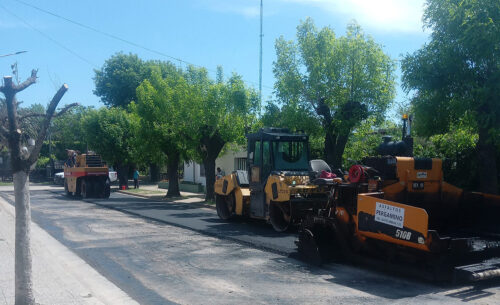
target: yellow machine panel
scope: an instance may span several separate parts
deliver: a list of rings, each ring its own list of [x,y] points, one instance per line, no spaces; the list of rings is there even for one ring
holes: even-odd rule
[[[223,177],[222,179],[216,180],[214,187],[215,194],[216,193],[222,195],[227,195],[231,193],[235,188],[236,184],[236,178],[234,174],[230,174]]]
[[[243,208],[245,204],[249,204],[250,196],[250,192],[249,188],[239,188],[235,190],[235,195],[236,203],[235,214],[240,216],[243,215]]]
[[[265,187],[266,198],[268,198],[273,201],[280,202],[290,201],[290,188],[285,182],[283,178],[277,175],[273,175],[269,177]]]
[[[428,228],[428,213],[423,209],[387,200],[378,197],[381,193],[365,193],[363,194],[358,194],[357,207],[357,221],[356,226],[361,235],[423,250],[429,251],[426,241]]]

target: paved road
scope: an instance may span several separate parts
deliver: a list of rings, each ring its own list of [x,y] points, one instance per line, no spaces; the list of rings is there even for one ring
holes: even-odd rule
[[[323,268],[310,267],[283,254],[291,251],[294,237],[274,233],[272,229],[259,222],[225,224],[216,219],[214,210],[189,206],[170,205],[114,193],[108,201],[67,200],[59,190],[32,192],[33,219],[46,231],[70,249],[141,304],[339,304],[455,304],[465,302],[473,304],[500,304],[500,288],[485,286],[446,288],[394,277],[351,266],[333,264]],[[164,218],[162,223],[113,210],[121,207],[136,214]],[[0,195],[10,200],[13,193],[2,191]],[[269,248],[274,251],[264,251],[257,248]]]
[[[296,240],[296,235],[292,233],[287,234],[275,232],[270,225],[261,220],[257,220],[237,218],[229,222],[225,221],[219,219],[215,210],[195,204],[175,203],[168,203],[164,201],[154,201],[150,200],[118,193],[114,193],[111,200],[95,199],[85,200],[95,204],[155,220],[168,224],[192,230],[220,238],[229,240],[285,255],[289,255],[295,252],[296,248],[294,241]]]

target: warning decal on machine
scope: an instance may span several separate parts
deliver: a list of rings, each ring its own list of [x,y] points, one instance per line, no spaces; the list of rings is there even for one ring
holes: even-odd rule
[[[404,215],[405,209],[398,207],[378,202],[376,202],[375,221],[383,223],[400,228],[403,228],[404,220]]]

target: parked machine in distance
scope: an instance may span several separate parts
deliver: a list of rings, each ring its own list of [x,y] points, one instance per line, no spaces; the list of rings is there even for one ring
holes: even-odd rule
[[[318,178],[324,169],[329,169],[325,162],[321,160],[309,161],[309,155],[308,136],[303,133],[292,133],[286,128],[263,128],[257,132],[247,135],[247,171],[236,171],[220,179],[215,182],[216,204],[218,216],[225,220],[237,215],[254,218],[268,220],[276,231],[285,231],[292,225],[299,222],[304,215],[325,205],[334,180]]]
[[[297,243],[299,253],[302,258],[316,264],[337,257],[351,262],[375,265],[379,268],[390,269],[435,280],[453,280],[476,281],[500,276],[500,196],[474,192],[467,192],[443,181],[442,160],[434,158],[414,158],[410,133],[410,119],[404,115],[403,141],[392,141],[387,138],[378,148],[379,157],[366,157],[360,164],[351,167],[347,181],[335,183],[327,205],[316,213],[308,215],[302,222]]]
[[[94,154],[84,154],[71,156],[64,168],[64,187],[67,196],[80,196],[84,198],[96,197],[99,198],[109,198],[110,194],[110,186],[109,171],[107,166],[103,165],[100,155]]]

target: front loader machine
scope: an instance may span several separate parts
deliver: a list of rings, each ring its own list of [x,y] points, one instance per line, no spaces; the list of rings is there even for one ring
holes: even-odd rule
[[[365,158],[362,163],[351,168],[348,180],[335,185],[326,208],[313,215],[311,214],[305,219],[299,233],[298,250],[302,257],[314,263],[320,263],[336,256],[356,262],[366,263],[387,269],[394,269],[407,274],[411,274],[435,280],[455,280],[476,281],[500,276],[500,196],[465,191],[443,181],[442,163],[441,159],[417,158],[409,156],[387,156]],[[385,143],[397,147],[396,143],[385,140]],[[411,155],[411,148],[406,151]]]
[[[97,198],[109,198],[110,194],[110,189],[109,170],[107,166],[103,165],[100,155],[92,154],[81,154],[73,157],[66,164],[64,170],[64,183],[65,191],[67,196],[80,196],[84,198],[96,197]]]
[[[288,129],[280,128],[263,128],[259,132],[247,135],[248,142],[247,149],[247,171],[238,170],[220,179],[215,182],[216,206],[219,217],[226,220],[234,216],[241,216],[268,220],[276,231],[282,232],[298,222],[308,213],[326,205],[333,179],[324,179],[318,178],[322,171],[331,171],[327,164],[320,160],[309,161],[308,136],[302,133],[291,133]]]

